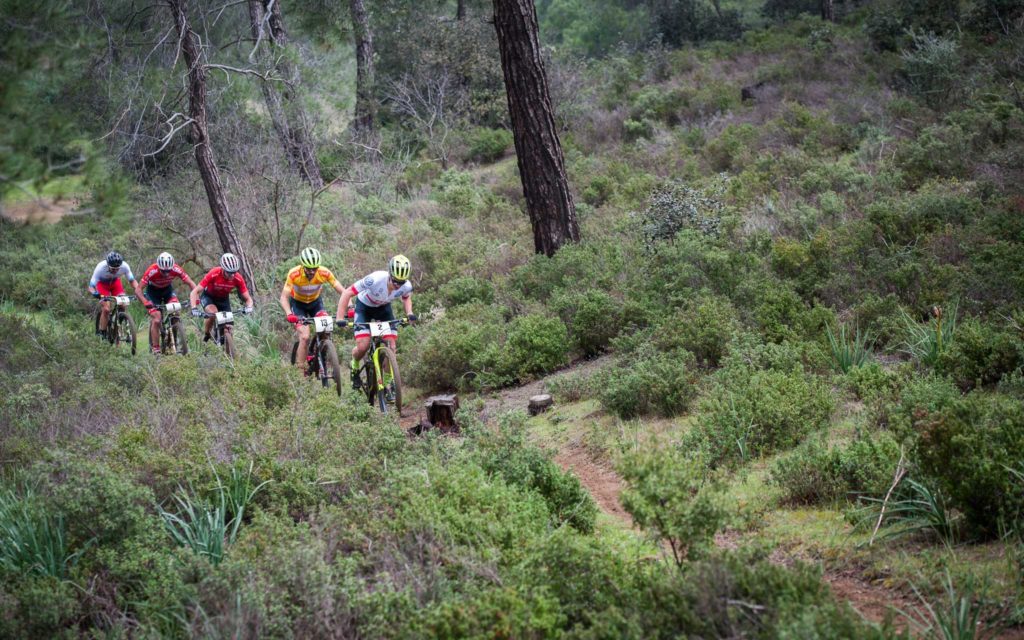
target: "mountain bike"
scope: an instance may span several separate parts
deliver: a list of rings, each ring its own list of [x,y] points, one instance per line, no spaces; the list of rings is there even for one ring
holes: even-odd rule
[[[234,360],[236,356],[236,350],[234,342],[233,333],[234,319],[236,315],[246,315],[247,312],[243,309],[238,311],[219,311],[215,313],[210,313],[199,307],[193,307],[193,315],[202,318],[215,318],[212,330],[211,337],[215,345],[223,347],[224,352],[230,359]]]
[[[314,376],[321,381],[323,387],[328,387],[332,380],[339,396],[341,395],[341,372],[336,348],[331,337],[335,324],[335,319],[329,315],[298,318],[298,324],[313,326],[307,347],[307,372],[309,376]],[[291,355],[291,363],[295,365],[298,346],[298,339],[293,344]]]
[[[152,306],[161,312],[160,341],[160,352],[165,355],[179,353],[183,355],[188,355],[188,346],[185,334],[185,323],[181,322],[180,313],[184,305],[180,302],[175,301],[164,304],[156,304]]]
[[[107,330],[104,335],[111,345],[128,344],[132,355],[136,354],[136,334],[134,321],[127,310],[130,303],[137,296],[125,295],[99,297],[99,302],[113,302],[116,308],[109,313]],[[101,312],[101,306],[97,306],[94,316],[95,331],[99,332],[99,323]]]
[[[399,325],[404,326],[409,322],[405,318],[388,321],[374,321],[353,324],[354,329],[368,328],[371,335],[371,344],[363,359],[359,372],[360,384],[370,404],[376,404],[382,413],[387,413],[389,404],[393,404],[396,410],[400,415],[402,406],[402,385],[396,355],[384,342],[384,335],[392,328]]]

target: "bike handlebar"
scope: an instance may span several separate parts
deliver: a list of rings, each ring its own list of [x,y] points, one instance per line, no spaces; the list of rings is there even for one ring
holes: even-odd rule
[[[209,313],[204,310],[195,317],[211,318],[216,317],[217,313]],[[234,310],[231,311],[232,314],[241,316],[248,315],[253,312],[247,311],[245,309],[241,309],[236,311]],[[198,309],[204,309],[201,305],[196,307],[192,307],[193,310]]]
[[[378,322],[386,322],[390,325],[394,325],[407,326],[409,323],[409,319],[396,319],[388,321],[375,321]],[[351,326],[354,328],[368,328],[372,322],[354,323],[355,322],[350,323],[346,322],[346,326]]]

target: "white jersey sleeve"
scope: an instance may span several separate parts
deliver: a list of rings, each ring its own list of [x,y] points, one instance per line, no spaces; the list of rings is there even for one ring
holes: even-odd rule
[[[388,272],[383,270],[374,272],[354,283],[353,288],[359,301],[368,306],[379,307],[388,304],[398,297],[406,297],[412,292],[412,284],[408,281],[394,291],[388,292],[388,285],[390,278]]]
[[[110,272],[105,260],[99,262],[95,268],[90,281],[90,286],[95,287],[98,282],[110,283],[124,275],[130,283],[136,280],[127,262],[122,263],[115,273]]]

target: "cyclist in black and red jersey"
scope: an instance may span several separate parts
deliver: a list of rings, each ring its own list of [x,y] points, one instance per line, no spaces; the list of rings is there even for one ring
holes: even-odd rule
[[[144,305],[151,317],[150,326],[150,344],[154,354],[160,354],[160,340],[161,312],[153,305],[164,305],[178,300],[173,288],[173,280],[180,279],[192,289],[196,287],[195,283],[180,266],[176,264],[172,255],[166,251],[158,256],[156,261],[146,269],[140,282],[141,287],[144,293]]]
[[[233,253],[224,253],[219,260],[220,266],[211,269],[191,292],[190,297],[190,303],[194,314],[201,314],[202,309],[211,314],[221,311],[232,311],[228,295],[236,289],[246,305],[244,309],[244,313],[252,313],[254,303],[243,277],[239,272],[240,268],[240,260]],[[209,317],[205,320],[203,341],[210,341],[214,318]]]

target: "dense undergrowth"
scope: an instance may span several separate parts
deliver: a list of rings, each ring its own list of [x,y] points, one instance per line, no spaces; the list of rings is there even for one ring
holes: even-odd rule
[[[259,289],[257,316],[239,327],[243,358],[232,366],[196,341],[192,358],[131,358],[93,340],[83,288],[90,267],[114,246],[139,270],[158,250],[171,249],[193,275],[212,265],[217,249],[201,193],[182,153],[154,160],[130,194],[97,163],[90,178],[102,182],[91,212],[45,228],[0,222],[0,454],[5,471],[0,492],[0,635],[483,637],[863,637],[888,635],[834,601],[813,568],[774,566],[762,550],[714,551],[714,533],[763,511],[731,513],[723,485],[761,466],[780,507],[836,508],[862,533],[871,527],[898,468],[906,472],[881,538],[955,550],[999,538],[1019,574],[1024,533],[1024,192],[1024,108],[1017,93],[1024,33],[1012,20],[993,26],[981,8],[1014,15],[1012,7],[986,0],[951,23],[911,2],[872,3],[829,24],[805,15],[702,45],[615,48],[593,34],[630,22],[627,8],[593,18],[557,2],[542,18],[548,38],[593,58],[551,57],[551,80],[584,239],[549,258],[532,255],[529,228],[489,57],[465,59],[477,99],[442,141],[388,112],[376,156],[325,142],[320,151],[325,172],[354,177],[310,200],[294,176],[281,175],[268,120],[257,110],[223,108],[257,98],[258,88],[235,83],[216,96],[223,158]],[[318,246],[342,281],[352,281],[400,250],[413,260],[416,309],[425,322],[402,332],[400,354],[405,381],[419,389],[484,393],[544,376],[578,359],[612,354],[592,377],[562,377],[552,388],[560,400],[594,399],[622,430],[687,416],[656,448],[632,442],[610,447],[628,486],[623,503],[655,545],[601,527],[587,492],[528,439],[520,416],[486,426],[464,411],[465,438],[410,438],[357,399],[322,393],[282,362],[291,337],[273,299],[300,243]],[[1022,621],[1019,583],[992,596],[1001,621]],[[303,63],[314,72],[342,56],[306,24],[319,55]],[[336,81],[317,77],[311,90],[328,114],[347,106],[329,98]],[[765,16],[787,17],[792,3],[770,2]],[[717,33],[684,35],[683,40],[719,40]]]

